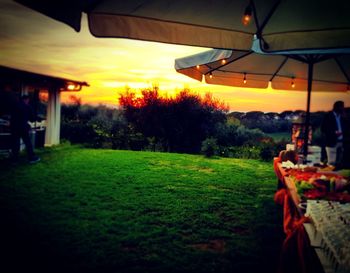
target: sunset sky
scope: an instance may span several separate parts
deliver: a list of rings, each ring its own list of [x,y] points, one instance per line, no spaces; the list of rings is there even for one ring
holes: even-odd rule
[[[117,105],[118,94],[124,92],[126,86],[137,92],[141,89],[157,85],[163,93],[171,96],[185,87],[202,94],[210,92],[217,98],[229,104],[231,111],[248,111],[257,110],[267,112],[271,111],[280,112],[286,110],[306,109],[306,92],[296,92],[266,89],[250,89],[210,85],[196,81],[176,72],[174,68],[174,59],[208,50],[208,48],[203,48],[163,44],[125,39],[95,38],[89,33],[86,17],[82,18],[82,30],[78,34],[71,28],[9,0],[0,0],[0,65],[8,66],[38,73],[88,82],[91,87],[86,87],[73,95],[81,97],[83,103]],[[350,97],[349,93],[312,93],[311,111],[329,110],[335,100],[344,100],[347,107],[350,107]],[[67,99],[70,94],[63,95],[63,100]]]

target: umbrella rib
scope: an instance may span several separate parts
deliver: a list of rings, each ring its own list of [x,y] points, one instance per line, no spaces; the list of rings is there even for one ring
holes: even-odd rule
[[[334,58],[335,62],[337,63],[341,71],[347,80],[349,84],[350,82],[350,77],[347,73],[345,69],[338,59],[335,57]]]
[[[263,49],[269,49],[269,45],[262,36],[262,32],[268,22],[274,13],[281,1],[282,0],[278,0],[273,6],[265,18],[262,24],[259,26],[257,19],[256,11],[253,1],[251,1],[253,4],[252,6],[254,10],[254,16],[256,23],[257,30],[256,33],[257,38],[263,43],[262,46]]]
[[[252,8],[255,22],[256,28],[257,29],[259,29],[259,23],[258,19],[255,5],[253,0],[251,0],[250,3],[250,4]]]
[[[281,69],[287,61],[288,60],[288,56],[285,56],[285,58],[277,69],[276,71],[272,76],[269,81],[272,82],[272,81],[275,77],[277,74]]]
[[[309,64],[311,63],[315,64],[321,62],[335,57],[335,55],[333,54],[312,54],[298,55],[292,54],[294,55],[287,55],[291,58],[301,62]]]
[[[227,65],[239,60],[240,59],[245,57],[253,53],[253,51],[250,51],[246,53],[225,63],[225,64],[219,66],[215,68],[211,68],[208,64],[207,66],[211,69],[209,71],[204,74],[206,75],[213,72],[214,71],[215,71],[225,66],[227,66]]]
[[[327,60],[334,58],[335,59],[337,55],[338,54],[321,54],[323,55],[318,55],[316,59],[315,57],[316,61],[315,59],[314,63],[317,63]]]
[[[261,25],[262,26],[258,26],[258,28],[256,34],[258,38],[261,38],[262,36],[262,32],[268,22],[277,8],[281,1],[279,0],[274,4],[274,5],[269,12]]]
[[[309,62],[306,58],[301,55],[289,55],[289,57],[295,60],[305,63],[309,63]]]

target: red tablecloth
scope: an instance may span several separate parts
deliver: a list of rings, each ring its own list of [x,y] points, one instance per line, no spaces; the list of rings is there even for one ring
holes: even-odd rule
[[[295,206],[295,205],[289,195],[287,189],[279,189],[275,194],[274,199],[276,203],[283,206],[283,224],[284,232],[285,232],[287,236],[297,227],[300,219],[302,218]]]
[[[274,170],[281,186],[274,196],[274,201],[283,207],[283,228],[286,235],[282,248],[281,253],[278,273],[320,273],[324,272],[322,267],[314,250],[311,246],[308,236],[303,225],[306,222],[310,220],[308,218],[301,214],[292,198],[288,188],[284,182],[284,176],[288,173],[284,172],[282,173],[279,167],[278,168],[279,159],[275,157],[274,164]]]
[[[324,271],[313,248],[311,247],[309,239],[304,227],[303,224],[309,220],[307,217],[303,217],[294,223],[294,228],[287,236],[283,244],[281,253],[279,266],[278,273],[320,273],[324,272]]]
[[[273,163],[273,167],[276,175],[279,182],[279,187],[280,189],[280,185],[283,181],[284,180],[283,175],[280,170],[278,166],[278,163],[282,162],[281,161],[279,157],[275,157]]]

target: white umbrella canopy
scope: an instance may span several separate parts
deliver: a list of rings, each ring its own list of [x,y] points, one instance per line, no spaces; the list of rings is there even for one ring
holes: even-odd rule
[[[76,0],[14,0],[66,24],[79,31],[82,12],[87,13],[90,31],[94,35],[98,37],[119,37],[159,42],[227,49],[234,49],[249,50],[252,46],[254,34],[257,38],[255,46],[265,52],[275,52],[287,50],[321,50],[350,48],[350,18],[348,14],[350,10],[350,0],[335,0],[331,2],[322,0],[198,0]],[[251,22],[245,25],[241,22],[244,14],[251,15]]]
[[[200,81],[204,78],[206,83],[239,87],[256,88],[267,88],[270,83],[273,89],[286,90],[296,90],[308,92],[306,111],[304,149],[303,153],[306,158],[308,152],[307,148],[310,117],[310,110],[311,92],[348,92],[350,83],[350,54],[299,54],[295,55],[269,54],[261,54],[250,51],[213,49],[212,50],[175,60],[175,67],[176,71],[183,74]]]
[[[308,64],[300,60],[303,56],[273,54],[259,54],[251,51],[231,50],[222,50],[215,49],[175,60],[175,67],[176,71],[183,74],[200,81],[204,78],[205,83],[239,87],[256,88],[267,88],[270,82],[273,89],[303,91],[307,91],[308,87]],[[343,55],[328,55],[325,57],[322,55],[314,55],[315,63],[313,68],[312,87],[312,91],[323,92],[347,92],[350,82],[350,55],[345,54]]]

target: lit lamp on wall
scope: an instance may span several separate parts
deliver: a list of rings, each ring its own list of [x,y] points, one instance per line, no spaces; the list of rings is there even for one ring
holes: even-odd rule
[[[80,91],[82,87],[82,85],[78,83],[70,82],[66,82],[64,86],[61,89],[60,87],[60,91]]]

